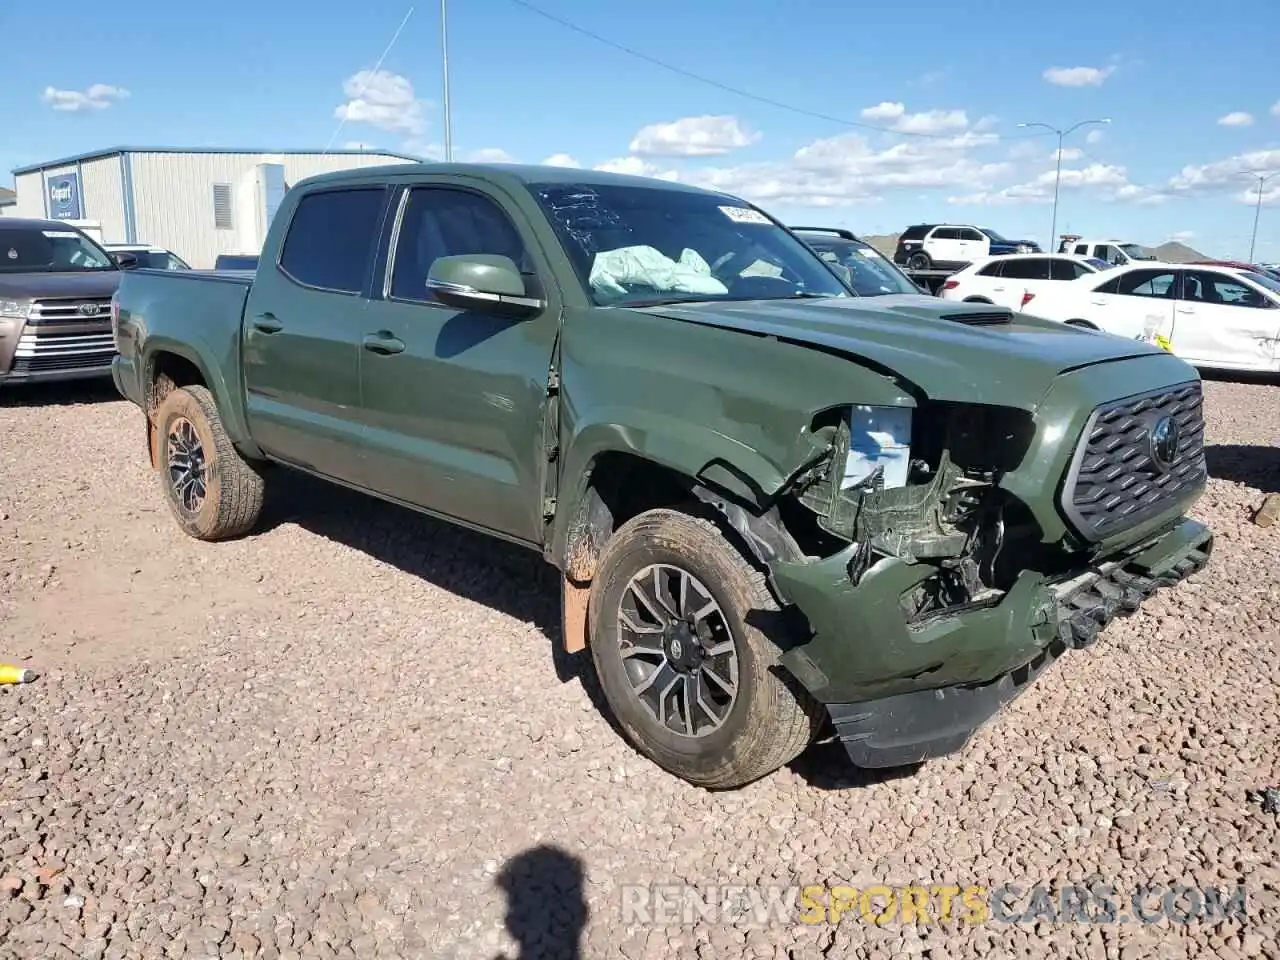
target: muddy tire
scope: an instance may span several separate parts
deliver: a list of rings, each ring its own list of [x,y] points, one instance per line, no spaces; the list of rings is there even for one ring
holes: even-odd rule
[[[194,538],[210,541],[236,537],[248,532],[257,521],[263,504],[264,481],[259,469],[238,454],[223,426],[212,395],[206,387],[195,385],[171,390],[163,399],[155,415],[157,469],[160,485],[172,513],[181,529]]]
[[[782,621],[763,574],[751,565],[712,521],[669,509],[654,509],[637,516],[618,529],[604,547],[593,583],[589,606],[590,650],[604,694],[626,736],[639,752],[673,774],[701,787],[722,789],[740,786],[773,772],[803,751],[821,728],[822,710],[793,678],[778,667],[779,646],[746,618],[756,610],[770,623]]]

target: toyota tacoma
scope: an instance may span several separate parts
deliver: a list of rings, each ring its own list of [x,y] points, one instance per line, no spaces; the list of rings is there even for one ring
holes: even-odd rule
[[[1201,384],[1194,368],[1159,348],[982,305],[952,304],[928,297],[861,298],[806,244],[766,212],[737,197],[665,181],[554,167],[428,163],[317,175],[294,186],[272,220],[256,273],[128,272],[113,302],[116,388],[144,412],[147,447],[163,496],[182,531],[207,541],[252,531],[274,470],[296,469],[536,550],[562,574],[562,642],[568,651],[588,650],[609,705],[633,746],[669,772],[708,789],[740,786],[793,760],[812,740],[832,730],[858,766],[902,766],[953,752],[1064,652],[1092,644],[1108,621],[1202,568],[1212,551],[1212,532],[1185,514],[1206,486]]]

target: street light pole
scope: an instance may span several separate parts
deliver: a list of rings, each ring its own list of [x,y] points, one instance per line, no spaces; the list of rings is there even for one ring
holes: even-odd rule
[[[448,50],[447,41],[447,0],[440,1],[443,81],[443,117],[445,162],[453,162],[452,145],[449,82]]]
[[[1240,174],[1252,177],[1258,181],[1258,194],[1255,209],[1255,215],[1249,253],[1248,262],[1253,264],[1255,251],[1256,241],[1263,196],[1263,188],[1267,180],[1277,175],[1280,171],[1275,171],[1265,175],[1250,171],[1245,171]]]
[[[1083,126],[1090,124],[1108,124],[1112,122],[1109,118],[1083,120],[1064,130],[1042,122],[1027,122],[1017,123],[1018,127],[1026,128],[1033,127],[1042,127],[1056,134],[1058,139],[1057,160],[1055,174],[1053,208],[1051,231],[1049,242],[1051,248],[1056,235],[1056,222],[1058,207],[1062,160],[1063,143],[1066,136]]]

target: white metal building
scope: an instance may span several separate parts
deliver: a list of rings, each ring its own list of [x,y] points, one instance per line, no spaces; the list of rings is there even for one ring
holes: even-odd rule
[[[3,212],[11,216],[98,222],[104,242],[150,243],[172,250],[195,268],[210,268],[220,253],[258,253],[271,219],[289,186],[306,177],[336,170],[393,163],[416,162],[414,158],[394,153],[341,150],[317,151],[148,147],[116,147],[14,169],[16,201]]]

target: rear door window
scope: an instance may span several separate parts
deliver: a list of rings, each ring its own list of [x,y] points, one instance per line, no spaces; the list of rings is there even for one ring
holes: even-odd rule
[[[280,269],[289,278],[302,285],[334,292],[357,294],[363,292],[374,255],[383,212],[386,188],[380,186],[318,191],[302,198],[291,220],[279,260]]]

